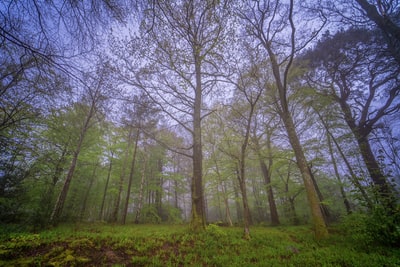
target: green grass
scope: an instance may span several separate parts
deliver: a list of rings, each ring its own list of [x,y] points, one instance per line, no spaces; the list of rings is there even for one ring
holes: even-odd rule
[[[313,237],[313,232],[311,228],[306,226],[292,227],[252,227],[251,232],[252,239],[248,240],[242,239],[242,228],[219,227],[211,224],[203,234],[190,234],[187,226],[171,225],[127,225],[123,226],[102,224],[77,224],[75,225],[64,225],[34,234],[25,232],[5,233],[0,231],[0,266],[243,266],[372,266],[400,266],[400,250],[393,248],[370,246],[366,246],[358,242],[350,236],[345,236],[339,232],[331,233],[330,238],[317,242]]]

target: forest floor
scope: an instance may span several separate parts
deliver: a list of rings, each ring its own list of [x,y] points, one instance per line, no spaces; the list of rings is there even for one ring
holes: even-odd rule
[[[308,226],[255,227],[251,228],[251,240],[242,239],[242,229],[238,227],[221,227],[214,225],[209,225],[204,233],[198,234],[191,234],[186,225],[121,225],[97,224],[84,224],[62,225],[58,227],[36,233],[0,231],[0,266],[242,266],[372,266],[400,266],[400,249],[368,245],[357,241],[356,237],[347,236],[338,228],[332,228],[329,238],[318,241],[314,239],[312,229]]]

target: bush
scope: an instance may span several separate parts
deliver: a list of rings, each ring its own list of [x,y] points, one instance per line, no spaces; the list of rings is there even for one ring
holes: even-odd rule
[[[398,206],[394,213],[395,214],[390,214],[381,206],[376,206],[373,211],[371,215],[367,217],[366,224],[366,232],[370,235],[371,239],[378,243],[383,245],[396,246],[400,246],[400,211]]]
[[[346,216],[342,222],[341,227],[356,243],[363,245],[370,245],[377,244],[387,246],[400,246],[400,212],[398,207],[393,214],[389,214],[382,206],[378,205],[374,207],[372,212],[368,214],[364,213],[356,213]]]

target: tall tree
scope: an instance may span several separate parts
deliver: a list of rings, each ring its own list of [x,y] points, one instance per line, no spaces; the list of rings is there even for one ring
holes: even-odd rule
[[[342,1],[321,1],[316,5],[320,5],[319,12],[324,12],[326,15],[331,17],[331,22],[339,21],[335,28],[343,28],[347,29],[353,27],[362,27],[366,32],[373,28],[377,27],[384,37],[384,41],[387,45],[387,50],[399,65],[400,63],[400,10],[398,0],[360,0]]]
[[[309,203],[313,219],[316,238],[322,238],[328,235],[326,224],[320,208],[318,196],[312,180],[311,174],[308,165],[299,137],[296,131],[295,124],[289,106],[288,94],[290,87],[290,72],[293,66],[293,61],[298,52],[303,48],[314,38],[318,31],[318,29],[307,39],[302,41],[298,39],[298,24],[295,24],[294,10],[296,8],[293,0],[286,5],[279,1],[248,2],[245,11],[240,14],[247,26],[247,31],[265,50],[271,65],[276,91],[276,107],[285,127],[292,147],[295,153],[297,165],[301,172]]]
[[[207,112],[203,101],[205,97],[209,97],[216,84],[216,77],[221,74],[220,65],[215,63],[222,59],[219,49],[222,42],[226,37],[227,17],[227,7],[224,1],[205,1],[192,0],[183,2],[169,1],[154,1],[149,17],[145,18],[143,38],[141,42],[145,40],[144,48],[138,56],[145,59],[147,64],[139,73],[134,70],[136,80],[129,79],[129,83],[147,91],[149,96],[154,100],[167,115],[191,136],[191,153],[186,153],[193,161],[193,172],[191,185],[192,189],[192,212],[191,227],[195,232],[205,228],[205,215],[202,172],[202,120]],[[126,68],[133,68],[129,61]]]
[[[126,109],[126,114],[124,118],[124,122],[125,126],[129,129],[129,135],[128,139],[133,143],[133,148],[127,148],[132,150],[132,157],[130,163],[129,176],[128,180],[128,184],[122,216],[122,223],[125,224],[127,216],[129,204],[131,189],[132,184],[134,176],[137,171],[136,164],[140,140],[147,134],[151,134],[157,124],[158,120],[158,109],[154,105],[150,98],[145,94],[141,94],[133,97],[133,101],[130,102],[131,106]],[[130,143],[128,140],[128,145]]]
[[[235,90],[237,92],[234,98],[234,104],[232,104],[232,111],[237,119],[235,120],[235,124],[239,124],[239,127],[235,126],[235,131],[239,131],[242,138],[240,142],[240,151],[237,157],[238,170],[238,174],[237,176],[242,197],[244,226],[244,239],[250,239],[250,230],[249,228],[252,223],[252,219],[247,195],[246,180],[246,159],[248,155],[248,148],[250,141],[252,126],[257,104],[264,90],[263,84],[259,82],[258,78],[261,74],[261,70],[258,65],[252,65],[247,67],[248,71],[240,74]],[[243,97],[246,101],[241,105],[237,102]]]
[[[101,206],[99,214],[99,220],[103,220],[104,214],[104,208],[107,192],[111,176],[113,165],[114,157],[114,153],[115,153],[112,147],[110,147],[108,152],[109,154],[109,162],[107,174],[106,183],[104,189]]]
[[[272,127],[266,126],[267,129],[265,130],[266,138],[265,142],[266,144],[266,150],[267,156],[263,155],[261,146],[260,141],[261,138],[264,134],[258,136],[256,132],[257,132],[256,126],[253,131],[252,138],[253,149],[257,155],[259,162],[262,174],[264,178],[264,183],[267,191],[269,208],[270,208],[271,224],[275,226],[280,224],[280,222],[275,200],[272,184],[272,171],[273,161],[272,144],[271,137],[273,129]]]
[[[400,89],[399,77],[400,69],[399,65],[394,63],[391,57],[385,56],[385,49],[379,49],[384,41],[381,35],[375,31],[367,31],[363,29],[350,29],[338,33],[333,36],[325,35],[324,39],[307,56],[315,72],[310,77],[313,84],[319,87],[323,94],[331,95],[342,111],[344,119],[354,136],[370,176],[380,196],[380,201],[384,203],[387,208],[393,209],[395,201],[393,189],[381,169],[374,155],[373,149],[369,141],[369,137],[384,117],[399,111],[400,107],[398,100]],[[322,74],[322,78],[319,82],[315,79],[320,79]]]
[[[399,21],[400,9],[398,5],[398,1],[392,0],[383,0],[385,1],[377,0],[372,2],[377,2],[372,4],[366,0],[355,0],[364,11],[366,16],[376,24],[382,31],[386,38],[387,44],[388,42],[389,49],[399,65],[400,65],[400,28]]]
[[[85,88],[87,93],[82,97],[82,102],[76,104],[76,108],[81,110],[83,118],[82,124],[80,126],[79,131],[79,135],[77,139],[73,155],[63,187],[59,195],[50,218],[50,223],[57,224],[62,212],[69,189],[75,170],[79,155],[81,152],[82,146],[89,129],[96,123],[96,115],[98,115],[105,106],[104,106],[106,98],[105,91],[108,85],[109,71],[105,66],[101,66],[97,71],[95,80],[91,76],[92,87]]]

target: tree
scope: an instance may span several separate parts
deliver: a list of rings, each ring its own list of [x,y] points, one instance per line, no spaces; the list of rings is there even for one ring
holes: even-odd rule
[[[154,2],[150,16],[145,18],[142,39],[138,42],[143,42],[143,50],[137,51],[141,44],[132,43],[138,53],[138,57],[147,59],[139,72],[133,68],[134,79],[129,78],[127,82],[133,86],[141,88],[147,92],[149,97],[155,101],[168,116],[191,136],[190,152],[186,153],[193,161],[193,173],[191,185],[192,189],[192,212],[191,227],[193,231],[199,231],[205,228],[205,214],[202,173],[202,119],[208,114],[202,99],[209,96],[216,84],[216,78],[221,74],[220,65],[215,63],[223,59],[218,50],[221,46],[221,42],[226,38],[227,14],[227,7],[224,1],[202,1],[192,0],[190,1],[176,2],[172,1]],[[131,62],[126,62],[127,69],[132,70]]]
[[[294,13],[295,6],[293,0],[291,0],[287,6],[278,1],[274,2],[268,1],[262,3],[258,2],[249,2],[246,7],[247,9],[239,14],[247,26],[247,31],[265,50],[269,60],[275,82],[274,86],[276,89],[276,107],[285,127],[292,147],[295,153],[297,165],[301,173],[306,191],[313,219],[316,238],[321,238],[326,237],[328,233],[322,212],[321,212],[318,198],[305,155],[296,130],[292,115],[289,109],[288,96],[288,92],[290,88],[290,73],[296,54],[314,38],[318,31],[314,32],[310,38],[300,44],[300,40],[296,39],[297,27],[295,26]],[[290,36],[282,36],[283,32],[288,33]],[[284,37],[288,38],[286,42]]]
[[[209,190],[207,191],[211,196],[216,196],[219,209],[219,219],[230,226],[233,226],[233,222],[229,202],[229,190],[228,185],[231,174],[231,170],[227,165],[231,164],[231,158],[226,156],[221,147],[224,143],[225,136],[224,131],[224,116],[220,113],[227,109],[222,106],[217,104],[215,108],[219,112],[215,112],[209,116],[207,118],[205,122],[205,151],[209,152],[205,158],[206,162],[205,166],[206,174],[210,179],[205,180],[214,191]],[[221,197],[223,202],[225,213],[223,214],[220,203]]]
[[[399,17],[400,13],[399,2],[396,0],[356,0],[352,1],[322,1],[318,3],[322,6],[319,8],[321,12],[331,15],[333,21],[337,20],[337,18],[341,18],[337,28],[343,28],[348,29],[349,27],[363,28],[367,32],[376,26],[384,37],[384,41],[387,45],[387,50],[399,65],[400,63],[400,22]]]
[[[73,155],[63,187],[60,193],[50,218],[50,223],[57,224],[62,212],[64,205],[75,170],[79,155],[81,152],[82,146],[88,131],[93,125],[95,123],[96,115],[100,115],[100,112],[105,100],[105,90],[109,84],[107,84],[109,76],[108,68],[104,67],[98,70],[99,72],[96,80],[92,80],[92,87],[86,89],[86,95],[84,95],[81,103],[76,103],[75,108],[82,113],[83,119],[79,129],[79,135],[76,141],[76,143]]]
[[[267,191],[268,197],[269,209],[270,207],[271,224],[275,226],[280,224],[280,222],[275,200],[274,194],[272,186],[272,172],[273,160],[272,147],[271,136],[274,129],[270,126],[271,120],[263,127],[265,127],[264,131],[259,135],[257,133],[257,127],[254,127],[252,138],[253,148],[258,158],[262,174],[264,178],[264,183]],[[265,141],[267,157],[263,155],[261,146],[260,141],[264,134],[266,139]],[[267,159],[267,163],[265,162]]]
[[[158,109],[154,105],[154,104],[151,100],[146,94],[143,94],[138,96],[134,96],[133,101],[130,103],[132,106],[126,109],[126,114],[124,120],[125,126],[129,129],[129,133],[128,140],[128,145],[133,143],[132,152],[132,157],[130,165],[129,174],[128,184],[124,207],[122,215],[122,223],[125,224],[128,211],[131,190],[134,174],[137,170],[135,166],[136,162],[136,157],[138,153],[139,146],[139,142],[143,135],[151,133],[158,121]]]
[[[393,60],[385,55],[385,51],[376,46],[384,42],[382,37],[374,31],[367,32],[363,29],[350,29],[331,36],[327,35],[307,56],[311,63],[311,67],[315,70],[323,70],[323,72],[316,72],[310,77],[312,83],[319,87],[323,94],[331,95],[343,112],[343,118],[353,134],[358,145],[359,150],[374,185],[378,192],[380,200],[389,210],[393,210],[396,201],[393,193],[393,189],[383,173],[374,155],[373,150],[369,141],[369,137],[384,117],[397,112],[400,108],[397,100],[400,89],[398,78],[400,71],[399,64],[393,64]],[[315,80],[321,78],[322,74],[321,83]]]
[[[83,67],[73,63],[81,55],[90,51],[101,42],[97,42],[100,33],[113,21],[117,21],[122,22],[127,15],[124,11],[126,8],[125,1],[94,1],[87,3],[69,0],[65,1],[2,1],[0,4],[0,35],[2,46],[7,50],[20,51],[23,56],[16,56],[15,59],[20,61],[20,67],[24,67],[27,58],[29,58],[39,71],[42,64],[50,65],[54,68],[67,74],[71,78],[80,79],[76,74],[75,69]],[[131,6],[134,14],[145,1],[139,3]]]
[[[240,73],[239,76],[238,81],[235,88],[237,92],[234,99],[234,104],[231,105],[232,112],[236,118],[235,122],[240,127],[234,126],[240,133],[243,139],[240,142],[240,151],[237,156],[233,155],[236,158],[238,166],[238,174],[237,176],[242,197],[244,225],[244,239],[250,239],[250,230],[249,228],[252,223],[252,219],[247,196],[246,181],[246,164],[247,152],[250,140],[253,120],[256,110],[256,106],[264,90],[264,85],[258,81],[261,74],[261,70],[258,65],[247,66],[248,73]],[[240,106],[238,99],[243,97],[247,100],[245,104]]]
[[[381,29],[386,38],[386,41],[388,44],[389,49],[396,60],[399,65],[400,63],[400,29],[399,22],[400,8],[395,5],[399,3],[393,0],[383,1],[377,0],[375,5],[371,4],[366,0],[355,0],[364,11],[366,16],[371,20]]]
[[[99,214],[99,220],[103,220],[104,216],[104,208],[107,192],[109,185],[113,167],[113,163],[115,155],[115,147],[113,147],[115,140],[109,140],[112,139],[114,137],[112,133],[108,133],[107,138],[109,143],[107,144],[108,146],[108,157],[109,163],[107,174],[106,183],[104,189],[101,206]]]
[[[330,135],[327,132],[327,140],[329,151],[329,153],[331,157],[332,165],[333,165],[336,178],[337,178],[340,189],[340,193],[341,193],[346,210],[347,214],[351,214],[352,212],[349,200],[348,199],[345,191],[344,188],[341,176],[339,173],[335,157],[333,150],[331,139]]]

